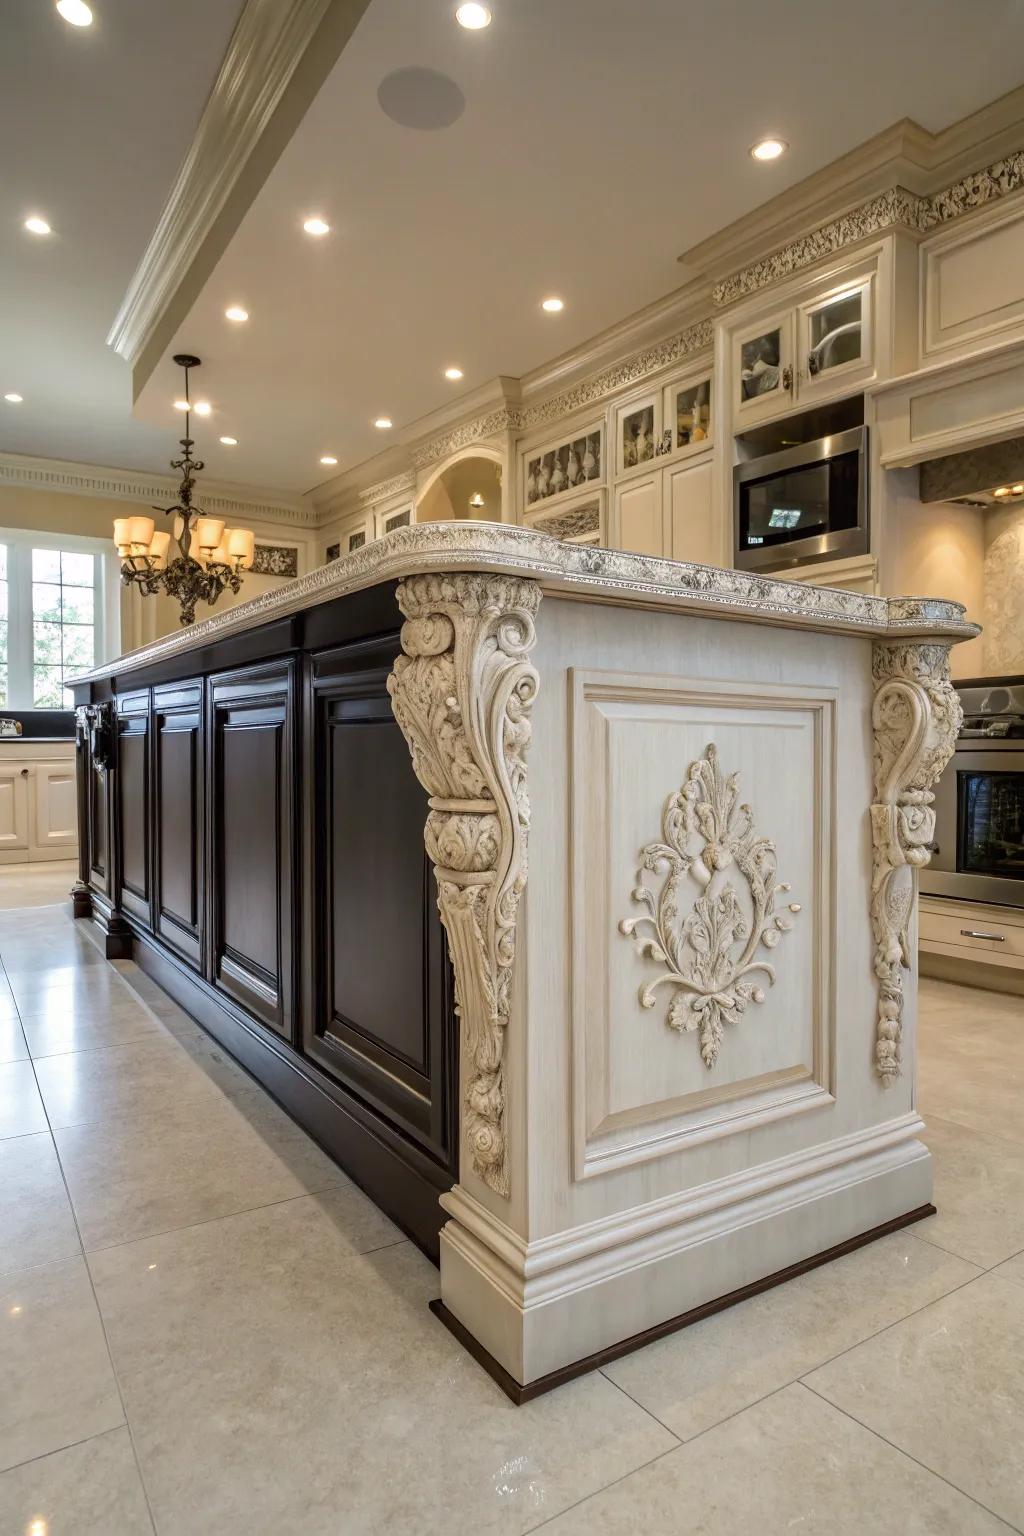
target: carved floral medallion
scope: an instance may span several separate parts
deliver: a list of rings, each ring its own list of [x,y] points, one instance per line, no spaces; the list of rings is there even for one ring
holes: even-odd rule
[[[708,744],[702,757],[690,764],[683,785],[665,801],[661,839],[644,846],[632,899],[645,910],[643,916],[623,919],[619,931],[633,939],[642,956],[659,964],[663,973],[639,987],[640,1006],[654,1008],[656,990],[664,984],[673,989],[666,1023],[679,1032],[698,1032],[702,1059],[709,1069],[716,1065],[726,1024],[738,1024],[749,1005],[765,1001],[764,984],[773,985],[776,972],[761,950],[772,951],[792,925],[801,905],[787,902],[785,911],[776,911],[775,898],[791,890],[788,882],[778,882],[775,843],[755,831],[752,808],[739,800],[739,775],[722,773],[715,744]],[[647,882],[646,875],[661,876],[660,888]]]

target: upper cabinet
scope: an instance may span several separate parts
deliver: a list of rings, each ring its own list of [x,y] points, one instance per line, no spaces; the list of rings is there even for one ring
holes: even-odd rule
[[[813,291],[807,298],[729,328],[734,431],[741,432],[755,424],[813,404],[859,390],[876,375],[875,334],[875,274],[868,273],[851,280],[834,281],[822,291]]]
[[[1010,207],[1000,203],[946,226],[921,246],[922,307],[921,324],[921,353],[923,363],[969,358],[996,345],[1024,339],[1024,207],[1018,199]]]

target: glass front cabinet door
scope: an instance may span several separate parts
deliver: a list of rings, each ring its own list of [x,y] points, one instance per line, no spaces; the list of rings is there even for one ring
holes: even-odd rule
[[[872,282],[869,278],[800,307],[798,319],[798,393],[805,398],[845,391],[873,374]]]
[[[754,422],[780,414],[792,408],[794,398],[793,379],[793,313],[788,311],[735,334],[733,340],[733,374],[735,382],[735,419],[737,431]]]

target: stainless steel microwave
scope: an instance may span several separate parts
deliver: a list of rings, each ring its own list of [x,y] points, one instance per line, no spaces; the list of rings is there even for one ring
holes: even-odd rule
[[[869,548],[867,426],[859,426],[739,464],[734,469],[735,566],[746,569],[776,571],[808,562],[866,554]]]

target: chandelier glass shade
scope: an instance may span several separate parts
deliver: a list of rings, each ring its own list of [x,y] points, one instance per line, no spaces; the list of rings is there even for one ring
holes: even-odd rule
[[[173,360],[184,369],[185,436],[181,439],[182,457],[171,461],[171,467],[182,472],[176,504],[153,510],[173,519],[171,531],[157,530],[154,519],[143,515],[114,519],[114,540],[121,563],[122,583],[137,586],[144,595],[163,593],[179,602],[181,625],[193,624],[197,605],[202,601],[212,606],[227,588],[237,594],[242,585],[242,573],[253,566],[256,539],[252,530],[226,527],[223,520],[206,516],[201,508],[193,505],[195,476],[205,465],[191,454],[194,444],[190,434],[189,370],[200,365],[199,358],[179,353]]]

